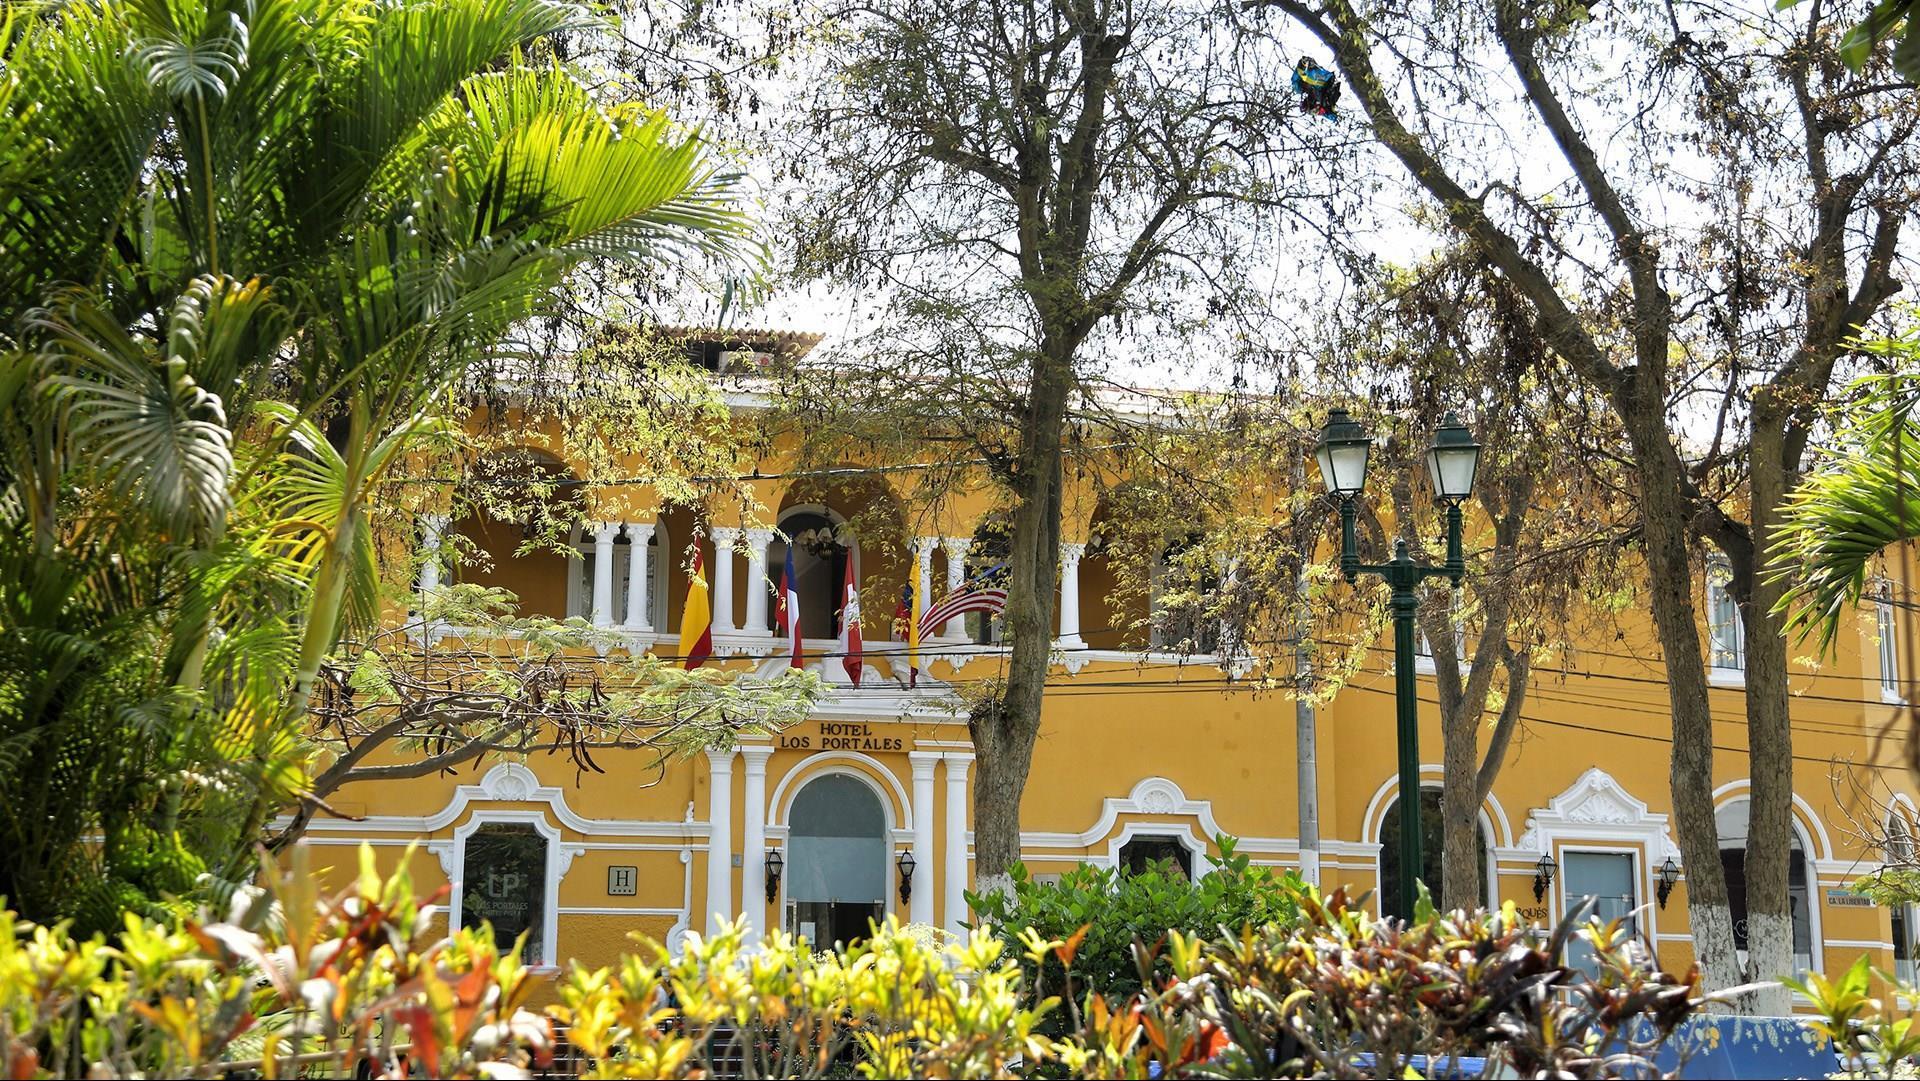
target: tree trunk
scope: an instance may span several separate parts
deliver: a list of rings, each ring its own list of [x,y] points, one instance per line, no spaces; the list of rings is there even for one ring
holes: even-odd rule
[[[1031,389],[1023,420],[1016,478],[1017,499],[1013,511],[1006,624],[1011,642],[1006,689],[998,701],[981,707],[970,720],[978,771],[974,799],[975,891],[982,894],[1007,890],[1009,868],[1020,859],[1020,802],[1029,772],[1051,660],[1060,538],[1061,470],[1065,413],[1072,385],[1071,358],[1075,342],[1049,336],[1030,364]]]
[[[1477,783],[1479,770],[1477,741],[1479,708],[1470,712],[1463,708],[1456,710],[1461,716],[1447,718],[1443,724],[1442,841],[1442,884],[1440,897],[1447,909],[1474,909],[1482,904],[1483,881],[1480,865]]]
[[[1708,990],[1740,984],[1726,881],[1721,863],[1713,803],[1713,730],[1688,543],[1684,476],[1665,429],[1665,395],[1634,378],[1615,399],[1640,466],[1641,515],[1650,600],[1667,672],[1672,729],[1670,784],[1675,832],[1686,868],[1691,929]]]
[[[1787,417],[1771,387],[1762,387],[1755,394],[1749,462],[1752,544],[1741,559],[1732,559],[1736,595],[1745,636],[1746,691],[1751,788],[1745,865],[1749,979],[1774,980],[1793,973],[1793,934],[1789,875],[1792,839],[1793,754],[1787,672],[1787,646],[1783,615],[1776,610],[1783,586],[1762,572],[1776,520],[1793,481],[1783,445]],[[1792,997],[1782,986],[1750,996],[1754,1012],[1780,1016],[1791,1011]]]

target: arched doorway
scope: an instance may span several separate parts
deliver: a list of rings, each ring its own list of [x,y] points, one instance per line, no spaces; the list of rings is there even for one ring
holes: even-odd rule
[[[1426,885],[1436,909],[1446,911],[1459,905],[1442,894],[1443,816],[1442,791],[1439,787],[1422,786],[1420,799],[1421,857],[1423,865],[1418,880]],[[1378,903],[1382,915],[1408,920],[1413,914],[1399,911],[1400,867],[1400,816],[1397,796],[1384,813],[1381,821],[1378,881]],[[1489,873],[1487,824],[1483,819],[1477,822],[1476,835],[1480,882],[1487,898],[1496,897]]]
[[[799,598],[801,632],[804,638],[824,639],[837,637],[848,561],[855,562],[856,582],[859,570],[854,539],[843,518],[822,507],[808,506],[784,510],[779,521],[779,530],[769,546],[766,566],[769,580],[777,591],[784,569],[791,537],[795,575],[794,589]],[[768,630],[777,627],[776,606],[768,605]]]
[[[1745,868],[1750,808],[1749,799],[1743,796],[1719,806],[1715,814],[1722,866],[1726,880],[1736,947],[1744,961],[1748,944],[1747,886]],[[1793,824],[1789,856],[1789,897],[1795,971],[1801,974],[1815,968],[1815,931],[1812,914],[1812,879],[1801,829],[1797,820]]]
[[[786,927],[816,944],[849,943],[866,937],[870,922],[884,918],[889,855],[885,814],[877,792],[859,779],[845,774],[828,774],[809,780],[795,796],[790,812],[786,860]]]

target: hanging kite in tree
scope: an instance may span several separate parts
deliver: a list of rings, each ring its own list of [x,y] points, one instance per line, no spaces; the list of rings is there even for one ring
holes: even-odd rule
[[[1320,66],[1315,58],[1302,56],[1296,64],[1291,81],[1293,91],[1302,95],[1301,106],[1302,111],[1328,117],[1334,116],[1336,103],[1340,93],[1340,83],[1332,72]]]

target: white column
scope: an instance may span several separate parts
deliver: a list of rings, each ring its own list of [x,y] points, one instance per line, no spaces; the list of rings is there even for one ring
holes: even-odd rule
[[[768,529],[746,529],[745,533],[749,547],[747,554],[748,568],[747,599],[744,632],[750,635],[768,635],[768,602],[770,586],[766,565],[768,550],[773,538],[773,531]]]
[[[715,552],[711,597],[713,634],[717,635],[737,633],[738,629],[733,616],[733,571],[735,558],[734,545],[740,533],[740,529],[729,527],[713,527],[711,531]]]
[[[909,754],[912,773],[912,851],[916,866],[909,910],[910,923],[934,925],[934,909],[933,882],[935,791],[935,767],[943,757],[940,752],[914,751]]]
[[[422,536],[421,545],[424,556],[419,570],[418,585],[420,597],[417,603],[424,614],[426,595],[439,588],[442,580],[441,551],[444,536],[449,523],[448,516],[433,514],[423,514],[418,517]]]
[[[941,543],[947,557],[947,582],[949,595],[965,584],[965,556],[972,542],[969,537],[946,537]],[[964,616],[946,621],[940,633],[942,637],[957,640],[965,639],[965,621]]]
[[[1058,645],[1068,648],[1084,647],[1085,643],[1080,634],[1079,566],[1086,549],[1085,543],[1067,542],[1061,544],[1061,577]]]
[[[710,830],[707,853],[706,932],[710,935],[718,932],[720,924],[738,914],[731,891],[732,835],[731,812],[734,750],[710,751],[705,752],[710,764],[709,822]]]
[[[939,544],[940,538],[933,536],[919,536],[914,541],[914,555],[916,570],[916,599],[922,611],[932,606],[934,599],[931,594],[931,558],[934,547]]]
[[[651,557],[651,543],[656,527],[654,522],[629,522],[626,527],[630,543],[630,556],[628,568],[628,602],[624,626],[626,630],[646,633],[653,630],[650,617],[651,610],[647,579],[648,564]]]
[[[967,802],[967,779],[973,755],[967,752],[949,752],[944,755],[946,768],[944,900],[944,926],[950,931],[960,935],[965,933],[962,923],[969,918],[963,893],[968,884],[968,864],[966,835],[969,818]]]
[[[595,627],[610,627],[613,622],[612,603],[613,565],[613,551],[620,524],[616,522],[601,522],[594,525],[594,569],[592,585],[590,614],[591,622]]]
[[[744,819],[742,833],[742,857],[741,906],[747,916],[747,940],[749,945],[757,944],[764,935],[767,905],[764,892],[765,862],[766,791],[765,787],[767,762],[774,750],[771,746],[747,745],[740,748],[745,761],[744,800]]]

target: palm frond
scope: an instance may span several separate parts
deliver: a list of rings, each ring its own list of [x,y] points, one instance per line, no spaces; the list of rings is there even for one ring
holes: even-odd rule
[[[1772,575],[1789,583],[1782,604],[1788,613],[1788,627],[1803,638],[1816,635],[1822,651],[1832,648],[1845,614],[1858,603],[1867,586],[1871,562],[1889,547],[1920,538],[1920,436],[1913,419],[1920,406],[1920,377],[1900,374],[1869,377],[1856,384],[1857,396],[1841,416],[1834,445],[1789,499],[1772,556]],[[1882,343],[1882,347],[1920,353],[1920,344]]]
[[[199,342],[202,307],[198,297],[182,297],[168,320],[168,353],[157,358],[84,294],[71,293],[58,306],[32,314],[28,321],[49,341],[42,355],[49,368],[43,384],[53,392],[78,459],[104,472],[116,492],[129,499],[178,536],[218,529],[230,504],[227,483],[232,466],[231,437],[220,398],[200,386],[192,376],[189,349]]]

